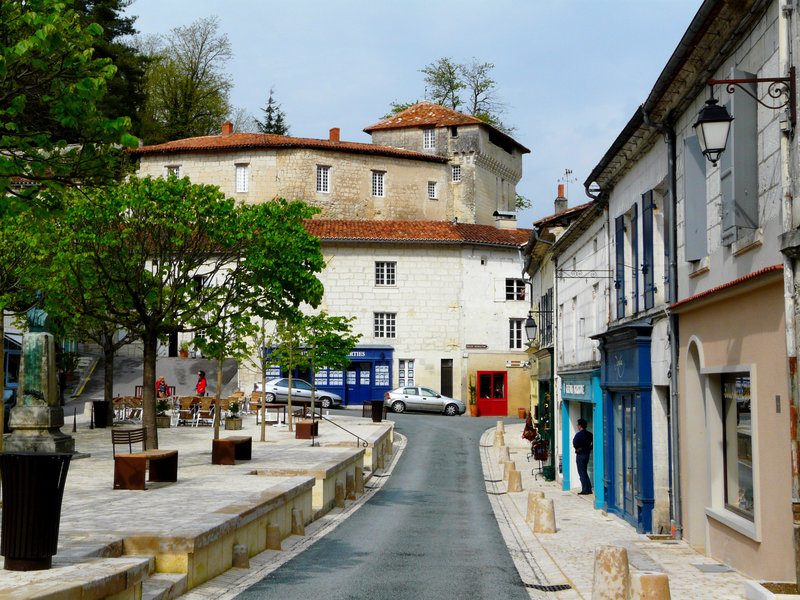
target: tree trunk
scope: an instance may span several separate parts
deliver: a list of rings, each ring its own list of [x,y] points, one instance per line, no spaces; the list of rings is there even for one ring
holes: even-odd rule
[[[265,398],[266,366],[262,358],[261,379],[261,396],[260,405],[257,409],[261,414],[261,441],[265,442],[265,430],[266,400]],[[280,420],[276,415],[276,421]],[[279,413],[275,412],[277,416]]]
[[[143,386],[142,399],[142,422],[146,430],[147,444],[146,449],[158,449],[157,429],[155,425],[155,399],[156,367],[158,336],[153,332],[147,332],[143,338],[143,377],[142,382]]]
[[[113,373],[115,352],[113,342],[113,333],[112,336],[105,335],[103,339],[104,371],[104,398],[106,401],[113,402],[113,389],[114,377]]]
[[[223,376],[223,358],[218,356],[217,363],[217,387],[215,395],[214,426],[214,439],[219,439],[220,414],[221,410],[220,400]]]
[[[292,402],[292,369],[289,369],[288,376],[288,392],[287,409],[288,413],[287,418],[288,428],[290,432],[293,431],[293,425]]]

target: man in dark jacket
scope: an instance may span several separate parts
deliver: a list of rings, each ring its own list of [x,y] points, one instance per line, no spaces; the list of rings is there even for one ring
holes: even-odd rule
[[[586,429],[587,423],[586,419],[581,418],[577,420],[578,431],[573,439],[573,444],[576,454],[576,460],[577,468],[582,488],[578,495],[588,495],[592,493],[592,485],[588,475],[588,466],[593,444],[593,435]]]

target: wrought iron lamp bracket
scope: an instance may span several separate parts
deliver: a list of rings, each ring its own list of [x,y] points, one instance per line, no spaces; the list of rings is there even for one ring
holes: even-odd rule
[[[738,88],[751,97],[758,103],[768,109],[777,110],[784,108],[788,108],[788,116],[793,129],[796,124],[796,112],[795,67],[791,67],[789,77],[763,78],[721,79],[711,79],[707,82],[711,88],[711,94],[713,98],[713,85],[724,85],[727,92],[732,95]],[[775,100],[785,97],[784,101],[777,105],[769,104],[750,91],[744,84],[765,83],[769,84],[765,95]]]

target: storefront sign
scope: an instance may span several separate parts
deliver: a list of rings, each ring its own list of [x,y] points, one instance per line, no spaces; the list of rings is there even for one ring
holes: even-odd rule
[[[484,344],[466,344],[466,348],[469,349],[488,349],[488,345]]]
[[[365,357],[366,355],[366,353],[362,351],[354,351],[350,353],[349,357]]]
[[[564,390],[566,394],[575,395],[585,395],[585,384],[565,384],[565,390]]]

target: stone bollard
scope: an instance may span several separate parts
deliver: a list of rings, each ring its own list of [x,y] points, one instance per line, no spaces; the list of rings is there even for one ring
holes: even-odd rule
[[[355,477],[353,473],[346,473],[346,482],[345,486],[346,496],[347,499],[353,501],[356,499],[355,486]]]
[[[281,551],[281,534],[279,526],[270,522],[267,524],[266,531],[267,538],[266,539],[266,549]]]
[[[345,484],[339,480],[335,482],[335,498],[334,505],[339,508],[345,508]]]
[[[505,445],[504,437],[504,433],[503,432],[495,431],[494,438],[494,444],[492,444],[496,447],[500,447]]]
[[[234,544],[232,554],[232,567],[250,569],[248,546],[243,544]]]
[[[534,522],[535,511],[535,507],[537,502],[544,499],[544,492],[541,490],[530,490],[528,496],[526,519],[526,522],[530,523]]]
[[[364,491],[364,487],[363,468],[360,466],[355,466],[355,492],[359,495],[363,495]]]
[[[670,600],[671,597],[670,592],[668,575],[665,573],[637,573],[631,575],[631,600]]]
[[[503,432],[503,434],[505,430],[504,427],[504,421],[500,420],[499,419],[496,423],[496,431],[499,432]]]
[[[301,509],[293,508],[291,514],[292,524],[292,528],[291,532],[295,535],[305,536],[305,530],[304,526],[303,513]]]
[[[592,600],[628,600],[630,591],[630,575],[626,548],[614,546],[598,546],[595,551],[595,555],[593,585]]]
[[[521,474],[518,470],[514,469],[509,472],[508,482],[507,487],[507,492],[522,492]]]
[[[498,463],[502,464],[505,460],[506,461],[510,460],[510,451],[508,447],[504,445],[498,449]]]
[[[508,480],[510,471],[517,469],[514,462],[510,460],[505,460],[507,461],[503,461],[503,480],[507,482]]]
[[[534,525],[533,529],[534,533],[556,533],[556,528],[554,504],[553,499],[548,499],[542,498],[535,504],[534,517]]]

